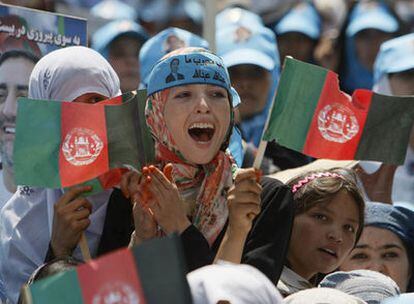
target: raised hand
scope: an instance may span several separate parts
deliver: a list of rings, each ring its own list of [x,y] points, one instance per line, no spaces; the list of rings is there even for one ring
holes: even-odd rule
[[[259,182],[260,180],[259,171],[253,168],[247,169],[239,169],[236,175],[234,185],[229,189],[227,198],[229,211],[229,226],[228,230],[232,230],[235,232],[246,234],[250,231],[254,218],[260,213],[260,204],[261,200],[260,197],[262,188]]]
[[[165,233],[177,232],[182,233],[191,223],[187,217],[184,205],[177,187],[172,179],[172,164],[168,164],[164,167],[163,172],[154,166],[150,166],[148,176],[152,179],[148,184],[148,188],[153,198],[148,206],[153,212],[155,220]]]
[[[51,245],[53,252],[56,257],[71,255],[80,240],[82,233],[86,230],[90,223],[89,216],[92,210],[92,206],[88,200],[80,195],[93,189],[91,186],[75,186],[63,195],[54,206],[54,214],[51,241]]]
[[[229,211],[229,223],[225,234],[214,261],[220,260],[224,260],[236,263],[240,263],[245,242],[252,225],[253,220],[260,213],[260,197],[262,189],[261,185],[259,184],[261,172],[253,168],[239,170],[236,175],[234,185],[229,189],[227,199]]]

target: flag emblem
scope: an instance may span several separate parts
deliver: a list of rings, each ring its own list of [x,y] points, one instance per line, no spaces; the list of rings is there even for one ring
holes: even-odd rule
[[[352,110],[342,104],[336,103],[326,105],[319,113],[318,116],[318,128],[323,138],[329,141],[339,143],[345,143],[353,138],[358,132],[360,128],[356,117]]]
[[[75,166],[81,166],[88,165],[94,162],[100,154],[103,148],[103,142],[95,132],[90,129],[84,128],[75,128],[68,132],[62,145],[62,151],[65,158],[68,162]]]
[[[103,286],[99,291],[93,298],[92,304],[138,304],[140,303],[138,294],[135,292],[134,288],[127,284],[122,282],[112,282]]]

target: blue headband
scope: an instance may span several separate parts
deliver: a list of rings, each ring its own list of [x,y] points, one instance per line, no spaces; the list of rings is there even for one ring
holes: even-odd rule
[[[230,78],[227,70],[222,59],[216,55],[206,52],[193,53],[177,55],[159,61],[153,68],[148,79],[147,95],[149,96],[157,92],[173,87],[191,84],[209,84],[219,86],[225,88],[231,97],[233,107],[236,107],[240,102],[240,97],[231,85]]]

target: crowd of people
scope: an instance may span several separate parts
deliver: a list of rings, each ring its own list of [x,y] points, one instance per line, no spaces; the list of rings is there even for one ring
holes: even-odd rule
[[[39,9],[70,12],[87,11],[91,24],[90,47],[71,46],[50,52],[42,57],[25,49],[10,49],[0,53],[0,153],[1,157],[0,206],[0,302],[5,303],[25,303],[20,294],[22,286],[85,262],[79,246],[80,239],[85,235],[91,255],[95,258],[120,248],[138,246],[143,242],[173,233],[180,235],[188,272],[187,279],[195,303],[414,303],[414,130],[409,138],[405,163],[401,166],[364,160],[349,162],[327,162],[315,159],[272,142],[268,144],[259,169],[253,166],[286,55],[338,72],[340,89],[350,94],[361,87],[385,95],[414,96],[414,5],[412,1],[335,0],[293,1],[227,1],[220,1],[215,21],[215,42],[211,43],[201,37],[204,9],[201,2],[192,0],[121,1],[117,0],[52,2],[45,0],[30,3]],[[118,187],[89,195],[92,186],[75,186],[68,189],[37,188],[14,184],[13,149],[18,97],[93,104],[138,89],[147,89],[145,119],[154,142],[155,161],[140,171],[130,170],[124,174]]]

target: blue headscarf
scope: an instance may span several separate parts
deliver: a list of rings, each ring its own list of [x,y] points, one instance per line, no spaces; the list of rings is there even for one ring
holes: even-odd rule
[[[259,66],[271,73],[271,78],[272,86],[269,92],[266,105],[262,112],[257,114],[251,118],[243,120],[240,125],[243,136],[246,142],[252,142],[255,146],[259,145],[262,134],[269,110],[270,109],[279,78],[280,68],[280,62],[276,39],[274,33],[260,22],[259,15],[256,20],[253,13],[240,9],[231,9],[215,21],[222,25],[216,32],[218,54],[223,57],[224,61],[228,67],[244,64],[251,64]],[[228,23],[224,22],[224,16],[228,16]]]
[[[346,29],[345,52],[346,67],[342,76],[341,74],[342,85],[345,91],[352,93],[355,89],[360,88],[371,89],[373,84],[373,71],[370,71],[362,65],[358,58],[355,46],[355,36],[360,32],[367,29],[374,29],[389,33],[393,33],[397,31],[399,26],[397,20],[391,14],[389,10],[383,2],[374,3],[358,3],[352,11],[349,19],[349,23]]]
[[[414,291],[414,212],[411,210],[404,207],[374,202],[369,202],[366,204],[365,215],[365,226],[371,226],[389,230],[399,237],[405,246],[411,267],[411,276],[409,284],[407,288],[407,292],[411,292]]]
[[[170,27],[160,32],[145,42],[140,51],[139,58],[142,87],[146,87],[149,75],[154,65],[166,54],[178,48],[187,47],[199,47],[207,49],[209,48],[209,43],[205,40],[197,35],[182,29],[173,27]],[[174,43],[169,41],[169,39],[174,39]]]
[[[240,101],[239,95],[231,85],[229,74],[221,58],[206,50],[202,52],[179,54],[169,58],[159,60],[152,69],[148,79],[147,95],[150,96],[155,93],[170,88],[183,85],[196,84],[209,84],[218,86],[227,90],[232,101],[233,107],[238,105]]]
[[[142,26],[135,22],[130,20],[124,19],[126,20],[115,20],[110,22],[106,24],[95,32],[92,38],[92,48],[99,52],[103,56],[108,59],[109,53],[109,47],[112,42],[117,38],[121,36],[126,36],[135,38],[139,40],[142,44],[148,39],[148,35]]]

